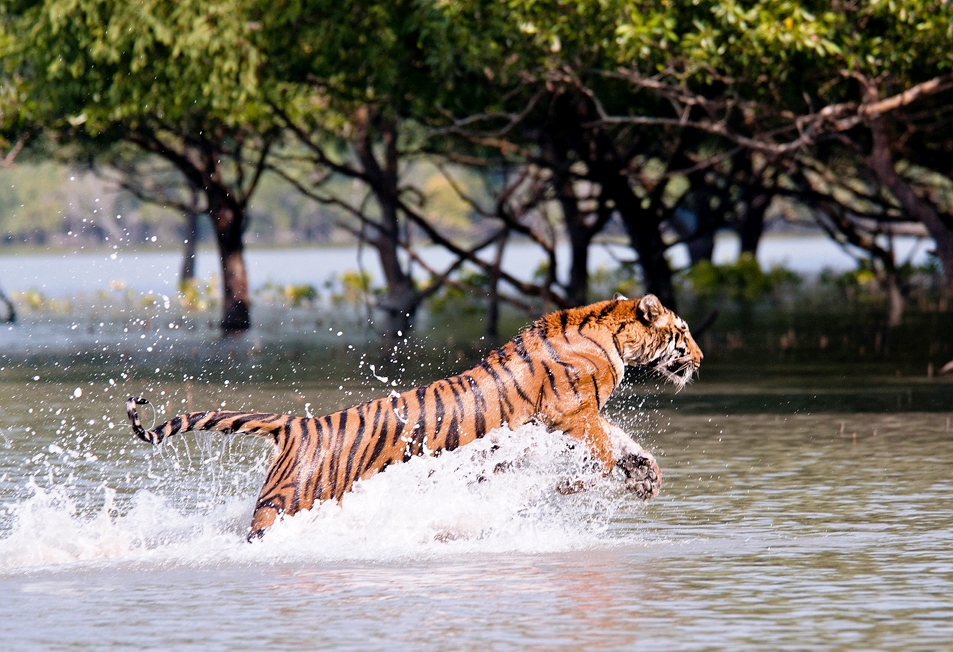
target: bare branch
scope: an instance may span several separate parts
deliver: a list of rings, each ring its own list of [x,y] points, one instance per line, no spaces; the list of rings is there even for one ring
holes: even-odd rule
[[[0,162],[0,167],[6,168],[8,169],[12,167],[17,156],[27,143],[31,135],[27,134],[20,138],[13,146]]]
[[[541,88],[531,97],[523,109],[516,113],[500,112],[492,112],[476,114],[460,119],[456,119],[451,126],[433,129],[428,134],[432,136],[453,135],[459,135],[472,125],[482,122],[496,121],[502,119],[507,120],[506,124],[499,129],[481,133],[478,137],[499,139],[503,137],[523,121],[536,106],[546,92],[545,88]],[[522,89],[518,86],[511,94]]]

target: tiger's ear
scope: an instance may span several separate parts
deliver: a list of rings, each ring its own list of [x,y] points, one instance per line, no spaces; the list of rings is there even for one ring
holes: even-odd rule
[[[640,320],[647,324],[652,324],[661,316],[664,311],[664,307],[656,296],[652,294],[646,294],[639,300],[638,311],[638,315]]]
[[[622,294],[618,292],[616,292],[613,297],[613,300],[620,301],[620,300],[624,301],[629,299],[628,298]]]

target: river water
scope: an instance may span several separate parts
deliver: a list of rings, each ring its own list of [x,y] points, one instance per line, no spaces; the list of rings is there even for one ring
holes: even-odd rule
[[[0,255],[0,285],[9,292],[33,289],[51,297],[60,297],[117,287],[130,287],[141,293],[175,296],[182,254],[169,246],[150,249],[143,245],[137,248],[25,255]],[[267,283],[319,286],[345,271],[365,270],[375,285],[383,285],[383,273],[373,250],[368,247],[299,247],[290,249],[250,249],[245,255],[251,287],[256,289]],[[856,268],[856,259],[827,236],[789,236],[768,234],[762,240],[757,254],[762,267],[781,265],[810,277],[825,268],[841,271]],[[503,269],[522,281],[529,281],[545,259],[538,246],[515,242],[504,251]],[[631,249],[623,246],[606,245],[592,247],[589,260],[590,271],[616,268],[621,260],[632,259]],[[924,263],[933,241],[912,237],[895,237],[893,245],[898,262]],[[196,277],[207,283],[221,273],[216,252],[202,249],[196,256]],[[740,244],[736,236],[725,234],[717,239],[713,259],[721,264],[737,259]],[[419,253],[433,269],[446,269],[454,259],[439,247],[422,247]],[[689,263],[687,248],[682,244],[671,248],[668,256],[674,268],[681,269]],[[557,269],[568,274],[569,246],[563,242],[556,247]]]
[[[97,335],[83,324],[86,340],[18,356],[9,346],[0,358],[0,636],[3,650],[154,649],[225,650],[271,646],[281,649],[552,649],[765,650],[948,649],[953,642],[953,431],[953,384],[939,379],[899,379],[881,368],[781,371],[769,376],[703,367],[702,379],[678,394],[636,377],[610,403],[609,414],[659,457],[665,480],[660,497],[646,506],[621,491],[619,477],[590,477],[579,450],[535,426],[500,432],[438,459],[416,459],[363,482],[339,504],[328,504],[280,523],[260,542],[245,544],[244,535],[270,450],[262,439],[190,433],[155,451],[131,436],[122,404],[130,393],[145,393],[157,404],[159,420],[189,405],[318,414],[446,374],[451,368],[427,362],[423,348],[409,351],[399,377],[386,379],[352,343],[314,340],[309,349],[263,346],[253,339],[214,345],[169,329],[165,340],[142,340],[137,333]],[[565,497],[554,490],[565,479],[590,480],[591,490]]]

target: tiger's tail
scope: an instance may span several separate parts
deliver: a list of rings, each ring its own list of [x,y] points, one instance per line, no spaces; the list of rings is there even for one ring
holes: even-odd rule
[[[255,413],[219,410],[181,414],[164,423],[149,430],[143,428],[137,412],[137,406],[151,404],[147,399],[139,397],[129,397],[126,403],[127,413],[134,433],[141,439],[156,446],[170,436],[192,430],[212,430],[228,434],[241,432],[261,435],[270,438],[278,445],[280,433],[288,431],[288,424],[298,418],[283,414]]]

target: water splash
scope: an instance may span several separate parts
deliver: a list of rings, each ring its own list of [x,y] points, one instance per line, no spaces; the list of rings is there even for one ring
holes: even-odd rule
[[[32,495],[6,507],[11,514],[9,534],[0,539],[0,572],[77,563],[205,565],[266,562],[271,563],[353,559],[374,560],[427,557],[464,553],[518,551],[528,553],[561,551],[614,544],[611,522],[618,505],[632,506],[633,500],[620,495],[618,480],[603,477],[587,460],[584,445],[534,424],[513,431],[503,428],[470,445],[436,458],[416,458],[357,484],[341,503],[328,502],[277,523],[262,540],[247,545],[244,536],[253,506],[253,496],[223,494],[214,473],[206,480],[177,487],[164,483],[154,488],[119,487],[132,494],[117,508],[116,487],[100,486],[104,496],[100,509],[83,511],[64,484],[44,488],[31,483]],[[557,488],[568,483],[582,483],[590,489],[573,495],[562,495]],[[212,500],[200,500],[203,493],[215,495]]]

